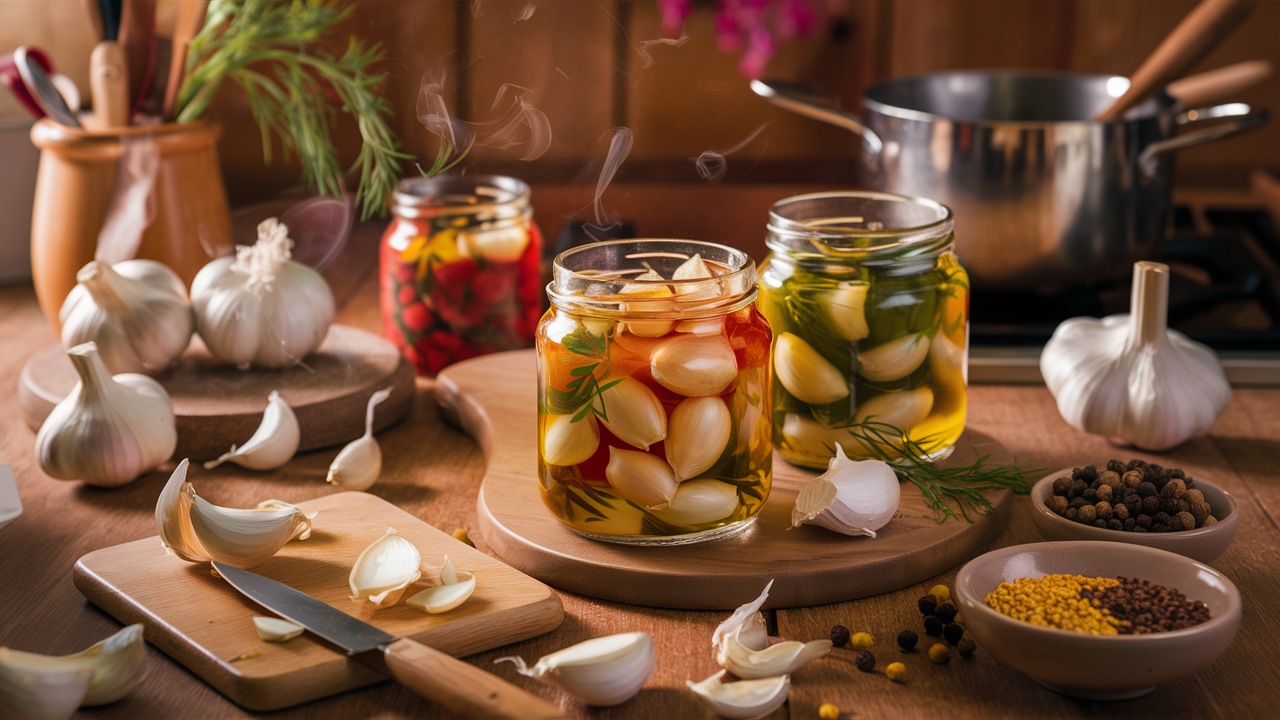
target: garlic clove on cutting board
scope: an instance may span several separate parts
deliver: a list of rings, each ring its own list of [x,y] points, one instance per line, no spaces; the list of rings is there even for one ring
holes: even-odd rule
[[[243,446],[233,445],[230,451],[216,459],[204,463],[205,469],[212,469],[225,462],[229,461],[251,470],[269,470],[281,467],[295,455],[300,443],[300,429],[295,413],[280,396],[278,391],[272,391],[268,398],[268,403],[259,427]]]
[[[512,662],[519,673],[557,686],[587,704],[602,707],[612,707],[627,701],[636,695],[656,669],[656,651],[651,637],[645,632],[631,632],[590,639],[542,657],[531,669],[520,657],[504,657],[495,659],[493,663]]]
[[[420,565],[421,559],[420,553],[414,545],[398,534],[394,528],[389,528],[383,536],[365,549],[356,560],[349,575],[349,585],[352,592],[351,599],[367,599],[377,608],[386,608],[398,603],[404,591],[421,577]]]
[[[367,404],[365,433],[359,438],[346,445],[330,465],[326,479],[327,482],[348,490],[363,491],[372,486],[378,479],[382,465],[382,455],[380,447],[373,435],[373,426],[374,408],[390,396],[394,388],[386,388],[372,394]]]
[[[440,572],[441,585],[429,588],[418,593],[406,600],[406,604],[430,614],[437,614],[447,612],[459,606],[474,593],[476,582],[474,574],[469,572],[458,573],[447,556]]]
[[[300,635],[306,628],[281,618],[254,616],[253,622],[259,637],[266,642],[285,642]]]
[[[807,642],[785,641],[770,645],[763,615],[758,611],[767,599],[773,581],[771,581],[756,600],[741,606],[713,632],[712,641],[718,664],[743,679],[755,679],[789,675],[816,659],[827,654],[833,645],[829,639]]]
[[[723,669],[699,683],[686,681],[687,685],[713,713],[721,717],[733,720],[753,720],[770,714],[786,701],[790,687],[789,675],[758,679],[727,682],[723,680],[727,670]]]
[[[136,685],[145,657],[145,645],[142,624],[133,624],[79,653],[65,656],[51,656],[0,648],[0,711],[7,717],[29,718],[70,717],[78,707],[108,704],[121,699]]]
[[[845,535],[863,535],[875,538],[876,532],[892,519],[900,503],[900,485],[895,473],[889,465],[879,460],[852,461],[837,442],[835,456],[830,460],[827,472],[810,481],[798,494],[792,512],[792,527],[808,524],[817,525]]]

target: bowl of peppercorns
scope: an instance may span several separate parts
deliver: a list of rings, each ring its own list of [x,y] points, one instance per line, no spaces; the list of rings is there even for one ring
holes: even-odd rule
[[[1059,471],[1038,481],[1031,491],[1035,525],[1048,540],[1095,540],[1127,543],[1162,549],[1206,563],[1221,557],[1235,536],[1239,521],[1239,507],[1232,495],[1202,479],[1193,479],[1180,470],[1138,460],[1129,461],[1111,460],[1101,467],[1093,465]]]

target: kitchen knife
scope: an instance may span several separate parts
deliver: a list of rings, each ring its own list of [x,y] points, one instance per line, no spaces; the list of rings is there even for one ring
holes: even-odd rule
[[[22,79],[30,93],[48,115],[61,124],[75,128],[83,127],[50,79],[44,67],[34,55],[24,45],[14,50],[13,58]]]
[[[235,589],[274,613],[303,627],[345,651],[348,655],[387,675],[414,692],[441,705],[456,715],[472,718],[564,718],[558,708],[485,671],[408,638],[398,638],[283,584],[254,573],[214,562],[213,566]]]

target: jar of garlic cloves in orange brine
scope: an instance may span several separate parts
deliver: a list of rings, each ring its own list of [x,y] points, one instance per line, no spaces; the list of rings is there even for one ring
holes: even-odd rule
[[[728,536],[746,528],[760,511],[771,489],[771,394],[769,388],[771,329],[753,304],[757,294],[755,265],[745,253],[717,244],[685,240],[640,239],[597,243],[568,250],[556,258],[548,294],[552,303],[537,329],[539,388],[539,478],[542,498],[554,516],[573,530],[594,539],[633,544],[683,544]]]

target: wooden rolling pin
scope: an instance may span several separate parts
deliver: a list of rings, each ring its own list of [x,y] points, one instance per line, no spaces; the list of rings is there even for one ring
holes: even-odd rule
[[[1184,78],[1170,83],[1166,89],[1168,94],[1179,100],[1184,109],[1202,107],[1233,98],[1237,94],[1253,87],[1270,77],[1273,71],[1272,62],[1265,60],[1255,60],[1238,63]]]

